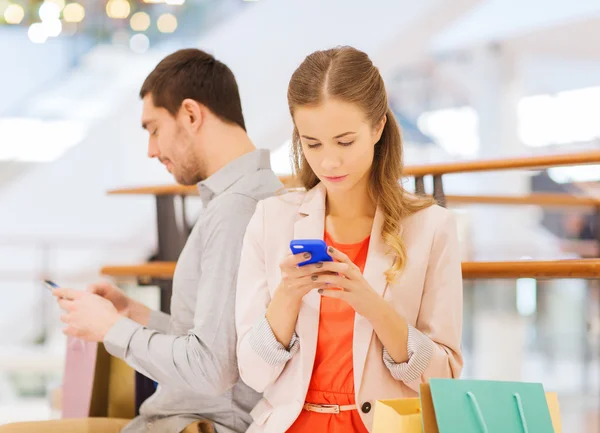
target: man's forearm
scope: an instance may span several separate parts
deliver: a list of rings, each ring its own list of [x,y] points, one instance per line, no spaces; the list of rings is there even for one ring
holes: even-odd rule
[[[135,369],[156,382],[183,389],[196,391],[200,390],[204,393],[212,395],[220,395],[235,384],[238,379],[238,370],[235,358],[235,345],[207,344],[197,335],[193,333],[181,336],[164,334],[151,329],[145,328],[127,318],[122,318],[108,333],[104,339],[104,344],[107,350],[111,355],[123,359]]]

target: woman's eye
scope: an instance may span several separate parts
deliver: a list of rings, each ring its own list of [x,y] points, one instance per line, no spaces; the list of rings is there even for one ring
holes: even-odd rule
[[[337,143],[343,146],[349,146],[353,144],[354,142],[355,141],[352,141],[348,142],[339,142]]]
[[[307,144],[307,147],[313,149],[311,148],[315,148],[321,145],[319,144],[321,143],[314,143],[312,144]]]

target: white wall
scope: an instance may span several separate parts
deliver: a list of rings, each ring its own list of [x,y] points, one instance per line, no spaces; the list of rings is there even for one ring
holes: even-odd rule
[[[0,30],[0,80],[2,91],[0,99],[0,114],[5,112],[26,97],[39,90],[43,83],[56,77],[71,66],[74,55],[74,51],[77,46],[77,40],[70,38],[56,38],[48,40],[45,44],[34,44],[29,41],[26,27],[10,27],[2,26]]]

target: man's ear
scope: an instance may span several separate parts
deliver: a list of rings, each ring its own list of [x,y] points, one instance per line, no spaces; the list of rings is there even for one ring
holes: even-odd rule
[[[204,107],[198,102],[192,99],[183,99],[178,115],[182,117],[182,119],[185,125],[190,128],[193,132],[197,132],[202,124],[204,120]]]

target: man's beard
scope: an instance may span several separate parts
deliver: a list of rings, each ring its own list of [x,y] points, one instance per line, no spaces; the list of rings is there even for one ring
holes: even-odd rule
[[[177,182],[183,185],[193,185],[197,184],[205,179],[204,172],[202,169],[202,164],[198,161],[196,157],[193,153],[189,153],[190,156],[182,159],[186,162],[180,163],[179,169],[175,169],[173,173]]]
[[[178,183],[184,185],[188,186],[197,184],[205,179],[196,171],[187,171],[183,172],[183,169],[181,174],[177,173],[175,174],[175,178]]]

